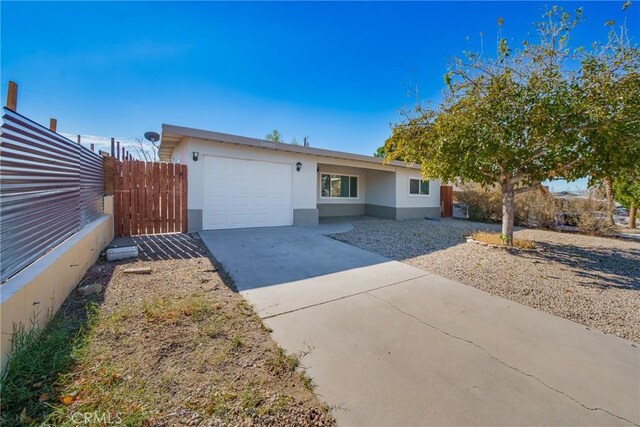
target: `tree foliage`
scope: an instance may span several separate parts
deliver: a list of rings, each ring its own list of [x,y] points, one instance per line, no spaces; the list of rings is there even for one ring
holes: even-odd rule
[[[582,163],[585,175],[590,176],[590,184],[602,183],[606,191],[608,218],[609,223],[613,225],[613,197],[612,180],[616,175],[634,167],[640,157],[640,52],[636,46],[631,44],[626,25],[622,25],[618,31],[613,27],[614,23],[609,20],[608,25],[612,26],[607,43],[601,45],[595,45],[591,51],[585,53],[581,61],[579,109],[582,116],[581,135],[587,142]]]
[[[265,140],[271,141],[273,142],[284,143],[284,140],[280,132],[276,129],[273,130],[273,131],[269,133],[265,136]]]
[[[617,201],[626,208],[639,207],[640,205],[640,165],[636,165],[635,169],[627,169],[624,173],[617,176],[613,182],[613,187],[616,201]]]
[[[536,26],[536,39],[523,41],[520,47],[512,47],[501,33],[502,20],[497,21],[499,29],[495,55],[490,57],[483,52],[464,52],[463,57],[455,60],[444,78],[448,91],[444,101],[435,109],[429,104],[418,104],[411,112],[403,112],[403,121],[392,127],[392,134],[385,144],[386,160],[399,159],[419,164],[425,176],[451,181],[476,182],[486,187],[498,185],[502,193],[503,234],[508,244],[512,240],[515,195],[539,187],[542,181],[557,178],[572,180],[597,171],[605,175],[638,157],[633,150],[637,149],[638,97],[638,66],[629,43],[620,43],[621,39],[611,36],[608,44],[587,54],[582,50],[572,50],[569,43],[571,33],[581,19],[581,10],[570,13],[553,6]]]

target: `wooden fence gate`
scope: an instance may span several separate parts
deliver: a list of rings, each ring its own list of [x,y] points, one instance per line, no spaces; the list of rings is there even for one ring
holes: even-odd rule
[[[441,213],[441,217],[453,217],[453,186],[440,186],[440,199]]]
[[[114,229],[116,237],[125,236],[179,232],[187,232],[187,165],[159,162],[148,162],[133,160],[118,161],[113,158]]]

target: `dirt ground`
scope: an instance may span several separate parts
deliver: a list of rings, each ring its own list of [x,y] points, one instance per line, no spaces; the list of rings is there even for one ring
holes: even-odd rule
[[[138,261],[97,262],[83,279],[83,284],[100,283],[105,285],[103,294],[86,297],[73,293],[60,311],[61,316],[84,316],[88,318],[74,355],[76,362],[72,370],[61,375],[56,382],[56,394],[50,398],[55,410],[47,416],[50,424],[72,424],[74,413],[98,413],[129,425],[171,426],[176,425],[263,425],[320,426],[334,424],[328,408],[313,394],[313,382],[304,372],[299,355],[287,355],[270,339],[269,332],[243,298],[229,288],[199,242],[185,235],[176,235],[163,238],[158,236],[136,240],[142,251]],[[125,273],[125,269],[149,267],[151,274]]]

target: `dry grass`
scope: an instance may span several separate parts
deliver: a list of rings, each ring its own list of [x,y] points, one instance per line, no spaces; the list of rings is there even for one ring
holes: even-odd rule
[[[297,356],[285,354],[272,340],[256,314],[240,295],[230,290],[208,258],[197,257],[189,259],[136,262],[135,267],[151,267],[151,275],[130,275],[122,272],[132,264],[120,263],[108,278],[105,292],[95,301],[73,294],[57,316],[63,319],[52,324],[64,324],[77,313],[69,306],[84,310],[90,304],[82,335],[76,332],[57,340],[70,356],[59,372],[48,372],[39,388],[21,401],[2,399],[3,425],[21,425],[20,414],[25,407],[25,413],[33,422],[54,425],[73,425],[74,414],[96,413],[126,425],[330,425],[334,422],[323,405],[309,389]],[[32,379],[14,373],[14,377],[28,393],[36,381],[42,382],[42,374]],[[44,331],[45,337],[51,334],[60,335],[66,332],[56,329]],[[43,390],[47,391],[47,400],[39,401]],[[106,268],[104,264],[95,266],[92,270]]]
[[[506,244],[502,237],[501,233],[493,233],[478,231],[471,234],[471,238],[477,241],[493,245],[502,246],[506,246]],[[536,248],[535,244],[531,241],[519,238],[513,238],[513,247],[520,249],[530,250]]]

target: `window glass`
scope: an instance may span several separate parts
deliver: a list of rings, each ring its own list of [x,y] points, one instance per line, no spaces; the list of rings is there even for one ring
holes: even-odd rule
[[[349,177],[347,176],[336,176],[339,178],[340,182],[340,189],[339,193],[334,196],[338,197],[344,197],[348,198],[349,196]]]
[[[419,180],[415,179],[410,179],[410,194],[415,194],[415,195],[419,194]]]
[[[429,181],[427,180],[421,180],[420,183],[420,194],[427,195],[429,194]]]
[[[358,198],[358,184],[357,177],[342,175],[337,175],[321,174],[321,197],[352,198]]]
[[[330,175],[326,175],[324,173],[321,177],[321,193],[322,197],[330,197],[331,185],[331,180]]]
[[[359,197],[358,196],[358,179],[359,178],[351,176],[353,177],[350,177],[350,197],[355,198]]]
[[[429,195],[429,180],[410,179],[409,193],[413,195]]]

